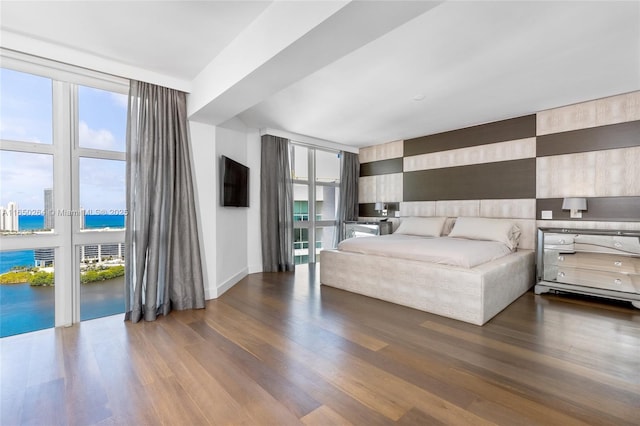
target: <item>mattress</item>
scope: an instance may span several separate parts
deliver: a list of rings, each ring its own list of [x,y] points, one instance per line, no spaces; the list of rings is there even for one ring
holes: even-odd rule
[[[444,237],[433,238],[399,234],[393,234],[366,238],[353,238],[341,241],[337,250],[356,253],[420,261],[469,268],[506,256],[512,252],[505,244],[492,241],[470,240],[458,238]]]

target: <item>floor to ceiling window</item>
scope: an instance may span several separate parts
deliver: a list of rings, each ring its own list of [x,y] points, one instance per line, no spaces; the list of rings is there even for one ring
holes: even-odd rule
[[[0,337],[71,323],[125,311],[123,298],[125,202],[125,144],[128,83],[122,79],[74,69],[58,64],[54,67],[44,61],[3,52],[3,67],[0,71],[0,207],[0,301]]]
[[[319,260],[317,255],[322,248],[333,248],[336,229],[336,221],[339,192],[340,166],[340,152],[328,150],[310,146],[292,143],[290,151],[290,159],[292,171],[294,202],[294,258],[296,264],[313,263]]]

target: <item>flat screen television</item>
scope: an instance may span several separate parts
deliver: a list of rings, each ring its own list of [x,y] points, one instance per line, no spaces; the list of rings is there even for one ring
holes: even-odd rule
[[[225,156],[221,156],[220,165],[221,163],[221,205],[227,207],[249,207],[249,168]]]

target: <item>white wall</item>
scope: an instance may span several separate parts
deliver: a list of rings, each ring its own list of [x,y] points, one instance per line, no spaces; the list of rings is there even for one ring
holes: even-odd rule
[[[190,122],[190,131],[192,151],[193,177],[194,190],[196,195],[196,204],[202,263],[205,286],[205,299],[211,299],[218,296],[216,271],[217,251],[216,219],[218,202],[217,193],[218,179],[217,172],[216,135],[216,127],[202,123]]]
[[[215,185],[213,192],[216,198],[216,213],[215,217],[216,229],[216,297],[221,295],[248,274],[247,226],[248,208],[224,207],[220,206],[219,199],[219,185]],[[247,165],[247,139],[248,129],[239,119],[233,119],[215,128],[215,161],[216,177],[219,178],[219,157],[224,155],[240,163]],[[250,187],[250,205],[256,205],[256,192]],[[258,171],[250,166],[250,179]]]
[[[251,205],[248,211],[247,233],[248,263],[249,273],[253,273],[262,272],[261,234],[260,195],[261,150],[261,138],[257,129],[250,129],[247,134],[247,165],[251,168],[250,179]]]

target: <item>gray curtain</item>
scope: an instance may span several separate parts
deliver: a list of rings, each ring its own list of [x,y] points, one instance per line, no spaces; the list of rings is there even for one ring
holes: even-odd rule
[[[127,130],[127,203],[125,289],[125,319],[134,322],[155,320],[158,314],[166,315],[172,309],[181,310],[205,307],[204,291],[192,179],[186,112],[186,98],[184,93],[142,82],[131,81]]]
[[[358,181],[360,170],[358,155],[353,153],[343,151],[341,161],[341,171],[340,188],[337,217],[337,223],[336,236],[335,240],[336,244],[343,239],[344,222],[347,221],[357,220],[359,212],[358,189]]]
[[[264,134],[262,138],[261,151],[261,216],[263,272],[291,271],[295,269],[293,250],[293,189],[289,159],[289,143],[287,139]]]

